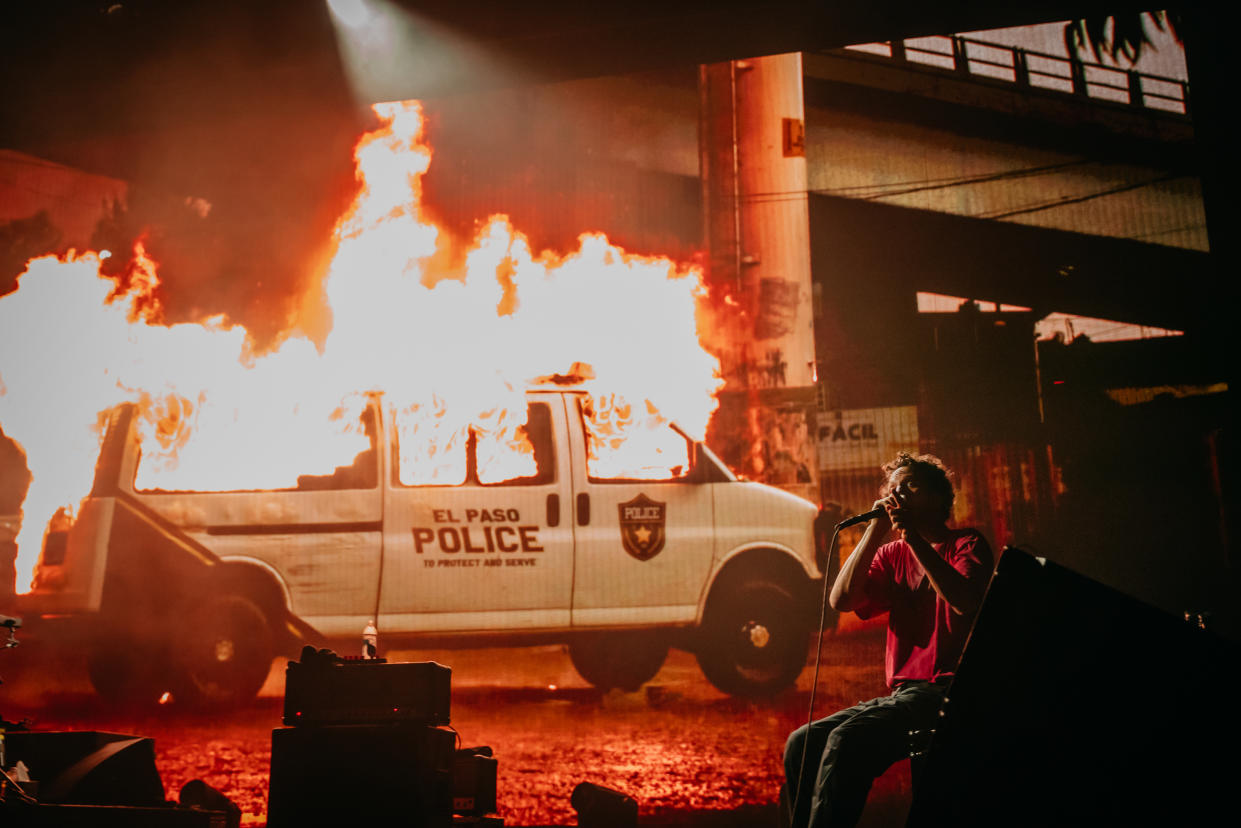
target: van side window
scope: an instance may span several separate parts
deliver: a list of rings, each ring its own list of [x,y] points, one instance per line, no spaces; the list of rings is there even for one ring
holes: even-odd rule
[[[432,405],[394,411],[393,419],[395,430],[392,449],[394,472],[397,484],[405,486],[458,486],[466,483],[468,472],[468,445],[471,432],[467,423],[452,422],[443,406]]]
[[[580,395],[578,403],[587,445],[587,476],[593,482],[620,482],[638,480],[679,480],[688,476],[690,468],[691,442],[660,418],[647,421],[635,420],[632,406],[609,395],[596,399]]]
[[[364,489],[375,488],[378,483],[377,442],[377,427],[375,410],[369,406],[364,411],[361,418],[362,429],[369,441],[369,447],[359,453],[349,465],[338,466],[331,475],[300,475],[297,479],[297,490],[321,490]]]
[[[478,478],[483,485],[539,485],[553,482],[555,478],[555,454],[550,407],[545,403],[531,403],[528,408],[526,422],[510,431],[486,432],[475,426],[474,448]]]
[[[299,474],[299,470],[316,467],[307,460],[305,446],[292,441],[288,434],[302,434],[302,440],[310,439],[304,431],[273,435],[264,423],[241,431],[242,437],[230,433],[231,441],[195,445],[197,435],[185,416],[173,421],[167,405],[145,414],[140,412],[136,429],[140,440],[147,438],[153,444],[140,450],[133,485],[141,493],[269,491],[315,491],[377,488],[378,482],[376,411],[363,403],[359,418],[344,426],[324,421],[321,432],[314,423],[306,427],[335,446],[336,457],[327,457],[320,466],[338,460],[348,460],[348,451],[358,451],[351,460],[323,474]],[[176,435],[175,441],[163,439],[169,434]]]
[[[531,403],[525,413],[524,423],[521,411],[465,426],[448,427],[446,417],[427,415],[417,409],[395,414],[396,435],[393,448],[396,482],[404,486],[458,486],[476,482],[485,485],[542,485],[555,480],[555,450],[550,407],[544,403]]]

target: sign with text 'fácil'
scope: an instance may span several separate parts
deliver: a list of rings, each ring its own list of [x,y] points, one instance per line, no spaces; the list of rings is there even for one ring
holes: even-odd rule
[[[917,406],[823,411],[818,418],[818,458],[821,471],[831,471],[877,468],[901,450],[916,451],[918,447]]]

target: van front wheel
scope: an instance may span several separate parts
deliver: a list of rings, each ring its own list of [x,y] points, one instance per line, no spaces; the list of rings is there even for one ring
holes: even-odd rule
[[[809,629],[792,591],[781,583],[765,580],[752,581],[723,585],[720,593],[712,595],[702,623],[696,656],[704,675],[718,689],[731,695],[755,698],[768,697],[787,689],[795,682],[806,662]]]
[[[175,657],[178,664],[178,680],[174,695],[180,703],[199,708],[218,708],[242,705],[252,700],[267,678],[274,655],[271,632],[265,614],[253,601],[243,595],[222,595],[209,598],[199,604],[182,630]]]

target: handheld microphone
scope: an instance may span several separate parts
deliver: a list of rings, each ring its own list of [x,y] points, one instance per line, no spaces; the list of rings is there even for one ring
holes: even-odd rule
[[[839,530],[845,528],[861,523],[868,522],[873,519],[885,515],[886,511],[883,507],[879,507],[858,515],[848,518],[836,525],[835,529]]]

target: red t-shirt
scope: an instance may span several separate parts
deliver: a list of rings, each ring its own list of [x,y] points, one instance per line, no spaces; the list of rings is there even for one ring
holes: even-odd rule
[[[885,653],[885,673],[888,686],[907,680],[932,680],[953,675],[973,621],[974,613],[956,614],[934,589],[908,543],[898,540],[881,546],[871,563],[866,584],[866,600],[856,611],[860,618],[866,619],[886,611],[890,612]],[[943,558],[965,577],[980,600],[994,568],[993,554],[986,540],[975,529],[954,529],[942,544],[932,544]]]

